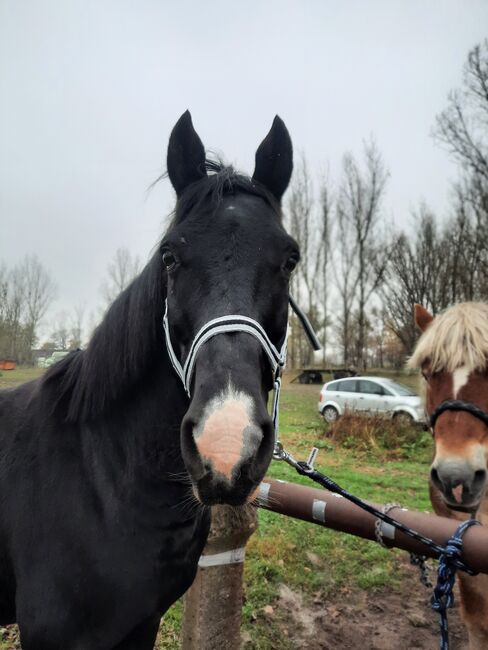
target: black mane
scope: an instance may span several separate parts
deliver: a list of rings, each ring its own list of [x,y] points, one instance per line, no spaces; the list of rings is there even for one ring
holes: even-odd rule
[[[73,352],[47,370],[41,382],[41,388],[46,390],[57,415],[69,421],[90,421],[101,415],[112,404],[123,397],[138,380],[166,355],[162,326],[166,293],[165,277],[159,253],[157,251],[142,272],[115,300],[96,329],[86,349]],[[178,200],[168,230],[185,219],[190,212],[195,211],[203,218],[215,212],[224,197],[240,194],[255,196],[264,200],[280,218],[280,205],[264,187],[247,176],[237,173],[232,167],[207,159],[205,166],[209,175],[189,186]]]
[[[162,329],[166,288],[159,253],[155,253],[141,273],[114,301],[93,334],[86,349],[73,352],[47,370],[42,381],[43,385],[55,394],[49,397],[54,400],[56,410],[61,409],[62,416],[71,421],[93,419],[102,413],[109,404],[121,398],[124,394],[162,355],[164,343]]]

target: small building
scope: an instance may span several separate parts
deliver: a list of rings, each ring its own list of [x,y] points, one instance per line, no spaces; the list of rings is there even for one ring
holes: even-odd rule
[[[0,371],[16,370],[16,363],[14,360],[10,359],[0,359]]]

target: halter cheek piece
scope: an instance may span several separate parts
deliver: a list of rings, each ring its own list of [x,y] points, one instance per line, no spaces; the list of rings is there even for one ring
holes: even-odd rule
[[[273,388],[272,419],[275,432],[275,454],[278,448],[279,412],[279,402],[282,371],[286,361],[286,354],[288,330],[285,334],[283,343],[279,351],[272,342],[263,327],[255,320],[249,317],[240,315],[229,315],[216,318],[209,321],[198,331],[193,340],[184,365],[178,360],[171,341],[168,314],[168,304],[166,300],[165,314],[163,321],[163,326],[168,354],[174,369],[181,380],[187,395],[191,397],[190,387],[197,355],[202,346],[210,339],[219,334],[238,332],[245,332],[257,339],[269,360],[273,375]],[[290,296],[289,302],[304,329],[310,344],[315,351],[320,350],[320,344],[311,325],[306,316]]]
[[[488,413],[484,411],[473,403],[462,400],[456,400],[446,400],[436,407],[430,416],[429,423],[432,430],[434,432],[434,427],[437,420],[441,414],[447,411],[463,411],[467,412],[483,422],[484,424],[488,426]]]

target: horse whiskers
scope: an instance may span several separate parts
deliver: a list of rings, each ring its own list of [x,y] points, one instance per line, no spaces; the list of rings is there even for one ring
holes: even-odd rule
[[[186,471],[182,471],[184,472],[179,472],[175,473],[171,472],[167,472],[166,475],[171,481],[177,482],[191,487],[192,483],[191,479],[189,475]]]
[[[187,516],[193,515],[200,510],[205,510],[206,506],[199,501],[194,494],[193,490],[189,490],[186,496],[179,502],[173,505],[172,508],[180,508],[183,514]]]
[[[269,504],[270,505],[279,506],[279,501],[274,497],[268,494],[265,499],[259,494],[251,500],[253,501],[248,502],[255,507],[265,507]]]

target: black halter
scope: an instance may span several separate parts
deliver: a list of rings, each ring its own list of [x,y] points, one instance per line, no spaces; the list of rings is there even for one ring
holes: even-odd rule
[[[437,420],[441,414],[447,411],[464,411],[469,413],[481,421],[488,426],[488,413],[484,411],[473,403],[462,400],[451,399],[453,400],[446,400],[436,407],[430,416],[430,426],[433,430]]]

